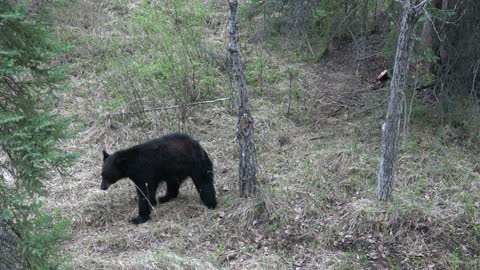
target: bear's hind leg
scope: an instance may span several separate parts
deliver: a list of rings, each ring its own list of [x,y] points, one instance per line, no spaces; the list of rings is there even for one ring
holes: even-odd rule
[[[165,195],[161,197],[158,198],[158,202],[161,203],[165,203],[177,197],[179,192],[180,184],[178,179],[170,179],[166,181],[167,186],[167,190]]]

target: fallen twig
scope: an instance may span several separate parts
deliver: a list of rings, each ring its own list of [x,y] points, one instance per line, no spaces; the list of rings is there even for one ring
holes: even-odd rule
[[[312,141],[326,138],[328,137],[324,135],[320,136],[311,138],[309,138],[309,141]]]

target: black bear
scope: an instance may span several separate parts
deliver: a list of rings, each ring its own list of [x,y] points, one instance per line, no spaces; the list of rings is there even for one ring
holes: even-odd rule
[[[167,189],[166,194],[158,199],[158,203],[164,203],[178,196],[180,186],[187,177],[191,177],[203,203],[212,210],[217,204],[213,180],[213,165],[207,154],[197,141],[184,134],[174,133],[111,154],[103,151],[103,161],[101,190],[107,190],[109,186],[123,178],[130,178],[135,184],[137,188],[139,211],[138,217],[131,219],[130,223],[137,224],[146,222],[149,218],[152,206],[156,205],[155,195],[158,186],[162,181],[166,182]]]

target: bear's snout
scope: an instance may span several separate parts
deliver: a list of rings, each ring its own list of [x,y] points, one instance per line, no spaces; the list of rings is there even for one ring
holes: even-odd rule
[[[100,188],[100,190],[107,190],[109,188],[109,184],[107,183],[102,182]]]

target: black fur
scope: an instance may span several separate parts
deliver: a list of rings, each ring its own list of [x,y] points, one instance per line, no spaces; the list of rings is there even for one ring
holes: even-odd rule
[[[162,181],[166,181],[167,189],[166,194],[158,199],[158,203],[164,203],[178,196],[180,186],[186,178],[191,177],[203,203],[210,209],[215,208],[217,204],[213,179],[213,168],[212,163],[207,154],[197,141],[184,134],[175,133],[167,135],[127,149],[118,151],[111,155],[103,151],[103,161],[101,189],[106,190],[111,185],[123,178],[129,178],[136,184],[139,204],[139,216],[129,221],[135,224],[145,223],[149,218],[151,209],[157,202],[155,198],[157,187]]]

